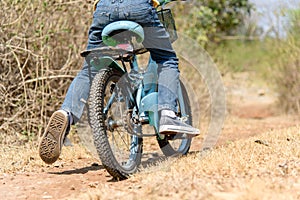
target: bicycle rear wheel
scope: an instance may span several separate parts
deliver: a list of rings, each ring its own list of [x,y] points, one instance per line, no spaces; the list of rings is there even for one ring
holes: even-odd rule
[[[91,86],[89,106],[90,112],[91,125],[93,132],[95,147],[103,165],[110,174],[115,178],[120,180],[125,179],[132,173],[136,172],[141,161],[142,151],[142,138],[129,134],[126,128],[129,122],[125,119],[128,117],[128,103],[126,99],[127,98],[122,92],[118,85],[118,81],[121,79],[122,75],[120,72],[110,69],[106,69],[100,71],[95,77]]]
[[[180,133],[179,134],[167,136],[163,139],[158,139],[158,143],[160,148],[165,156],[172,156],[183,155],[187,154],[190,148],[191,143],[192,139],[190,138],[181,138]],[[179,101],[178,103],[176,115],[179,117],[185,117],[185,123],[192,125],[192,116],[189,98],[185,87],[183,83],[180,81],[181,86],[184,105],[180,105]]]

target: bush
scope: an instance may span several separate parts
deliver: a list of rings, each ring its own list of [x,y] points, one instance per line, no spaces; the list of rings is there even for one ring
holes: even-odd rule
[[[299,30],[300,26],[299,22],[300,18],[300,9],[294,10],[289,13],[290,25],[288,38],[284,44],[279,50],[281,55],[279,60],[279,64],[275,74],[275,82],[277,91],[279,94],[279,107],[284,111],[290,113],[300,113],[300,51],[299,47],[300,43],[300,39],[299,38],[300,34]]]
[[[203,45],[210,41],[217,42],[224,36],[232,35],[236,35],[239,27],[242,25],[245,16],[250,14],[251,10],[253,9],[253,5],[247,0],[197,0],[189,5],[185,3],[180,6],[178,6],[176,11],[180,18],[178,21],[179,27],[191,37],[196,40]]]
[[[41,133],[53,111],[59,108],[69,85],[76,72],[81,66],[83,59],[79,57],[79,52],[84,49],[86,45],[88,28],[91,22],[93,1],[51,0],[44,1],[32,0],[6,0],[0,2],[1,9],[0,18],[0,99],[2,103],[0,107],[0,143],[5,141],[7,134],[29,139]],[[241,23],[240,18],[249,8],[248,0],[233,0],[229,1],[219,0],[205,0],[200,6],[194,5],[188,6],[184,9],[178,8],[182,10],[181,15],[188,9],[188,15],[182,26],[190,35],[200,41],[215,40],[219,34],[227,34]],[[200,5],[200,0],[195,2]]]
[[[289,45],[285,46],[282,53],[283,55],[279,64],[277,71],[277,75],[275,75],[276,84],[276,88],[279,95],[279,107],[284,111],[290,113],[300,113],[300,54],[299,45],[294,44],[292,39]]]
[[[79,57],[79,52],[85,48],[87,37],[87,32],[92,16],[92,2],[82,1],[76,2],[69,0],[64,1],[52,0],[43,1],[33,0],[9,0],[5,1],[0,1],[0,6],[2,10],[0,14],[0,86],[1,97],[0,95],[1,106],[0,127],[1,137],[9,133],[17,136],[24,135],[25,131],[30,138],[33,133],[41,132],[42,127],[44,127],[48,117],[55,110],[59,108],[65,93],[75,72],[73,69],[80,69],[83,60]]]

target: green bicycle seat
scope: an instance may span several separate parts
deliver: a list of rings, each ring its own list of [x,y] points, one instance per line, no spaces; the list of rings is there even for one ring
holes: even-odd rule
[[[132,41],[132,38],[135,37],[138,43],[142,43],[144,40],[144,31],[142,27],[142,26],[135,22],[122,20],[124,21],[118,21],[111,23],[106,26],[105,27],[102,32],[102,39],[104,43],[105,44],[109,46],[114,46],[114,47],[119,44],[131,43],[129,42]]]

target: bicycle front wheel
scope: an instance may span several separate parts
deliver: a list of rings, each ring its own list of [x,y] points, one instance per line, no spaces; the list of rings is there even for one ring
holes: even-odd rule
[[[122,76],[121,72],[111,69],[106,69],[100,71],[95,77],[92,83],[90,94],[89,108],[90,112],[91,126],[93,131],[94,143],[103,166],[104,166],[109,173],[115,178],[119,180],[126,179],[128,176],[136,171],[141,161],[142,151],[142,138],[129,134],[126,128],[130,122],[128,119],[128,112],[128,103],[126,95],[123,94],[118,82]]]

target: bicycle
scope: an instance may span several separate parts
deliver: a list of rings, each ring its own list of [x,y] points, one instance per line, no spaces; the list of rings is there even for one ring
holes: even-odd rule
[[[137,23],[130,21],[118,21],[107,25],[103,30],[102,35],[103,41],[107,46],[84,51],[81,54],[86,60],[90,67],[94,67],[100,71],[97,74],[91,82],[91,86],[89,104],[89,121],[93,131],[94,143],[103,166],[116,179],[125,179],[131,174],[136,172],[141,162],[143,147],[143,137],[156,137],[160,148],[165,156],[184,155],[188,153],[192,139],[183,134],[169,135],[159,135],[159,126],[157,106],[157,65],[150,57],[145,71],[139,69],[137,61],[137,55],[148,51],[143,48],[133,48],[143,41],[143,28]],[[187,91],[183,83],[180,81],[178,92],[177,109],[176,115],[186,123],[192,125],[192,115]],[[162,22],[169,31],[171,37],[171,41],[175,41],[177,37],[174,21],[170,9],[162,9],[158,13]],[[144,134],[143,129],[144,125],[151,125],[154,129],[155,134]]]

